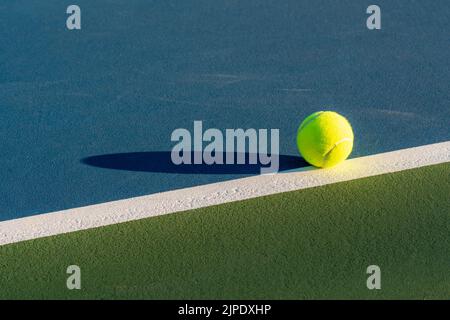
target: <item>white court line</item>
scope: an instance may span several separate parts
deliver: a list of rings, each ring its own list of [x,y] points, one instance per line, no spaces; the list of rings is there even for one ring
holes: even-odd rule
[[[0,222],[0,245],[71,232],[125,222],[224,203],[319,186],[366,177],[372,176],[441,163],[450,162],[450,141],[357,158],[348,160],[336,167],[325,169],[314,169],[310,167],[271,175],[263,175],[216,183],[155,194],[71,209]]]

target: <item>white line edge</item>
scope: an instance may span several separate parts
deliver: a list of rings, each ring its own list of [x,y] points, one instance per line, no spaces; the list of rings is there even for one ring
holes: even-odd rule
[[[199,186],[98,204],[0,222],[0,246],[23,241],[99,227],[199,208],[274,194],[320,186],[335,183],[442,163],[450,162],[450,141],[368,156],[348,160],[336,167],[325,169],[314,169],[310,167],[296,170],[285,171],[277,174],[256,176]]]

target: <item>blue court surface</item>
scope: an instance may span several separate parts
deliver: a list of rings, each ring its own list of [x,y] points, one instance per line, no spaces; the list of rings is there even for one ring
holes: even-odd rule
[[[118,0],[76,1],[82,11],[82,30],[67,30],[66,23],[68,1],[1,0],[0,11],[0,221],[237,178],[260,173],[252,167],[178,167],[171,164],[169,153],[174,144],[170,139],[172,131],[178,128],[192,129],[195,120],[202,120],[205,128],[276,128],[280,129],[281,169],[290,169],[306,165],[298,155],[295,142],[296,130],[302,119],[316,110],[334,110],[349,118],[355,133],[355,145],[351,158],[450,140],[450,7],[447,1],[376,1],[382,9],[382,30],[368,30],[366,25],[368,1],[289,1],[245,1],[231,0],[176,1]]]

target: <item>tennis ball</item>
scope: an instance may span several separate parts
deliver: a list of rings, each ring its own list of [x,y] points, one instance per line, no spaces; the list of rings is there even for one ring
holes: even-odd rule
[[[351,126],[347,119],[335,112],[329,111],[320,111],[312,114],[305,119],[298,128],[297,137],[297,146],[300,153],[305,160],[316,167],[331,167],[343,161],[348,157],[352,150],[354,137],[353,131]]]

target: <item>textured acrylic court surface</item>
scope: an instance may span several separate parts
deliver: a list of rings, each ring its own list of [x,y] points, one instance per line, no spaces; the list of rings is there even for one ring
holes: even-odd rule
[[[1,0],[0,10],[0,220],[125,198],[238,177],[249,173],[237,169],[208,173],[171,170],[163,151],[171,150],[170,134],[176,127],[192,128],[193,120],[204,120],[204,127],[229,128],[280,128],[281,154],[296,155],[295,137],[297,126],[306,115],[321,109],[333,109],[347,116],[354,127],[356,139],[353,157],[436,142],[449,140],[450,54],[449,50],[450,8],[447,1],[377,1],[382,10],[382,31],[370,31],[365,27],[367,1],[176,1],[120,0],[76,1],[82,10],[82,31],[67,31],[65,25],[67,2],[56,0]],[[82,159],[93,156],[136,152],[150,152],[140,162],[159,164],[141,171],[127,170],[134,165],[123,158],[119,170],[106,169],[83,163]]]
[[[450,277],[448,260],[450,255],[449,220],[450,163],[438,165],[254,199],[68,234],[34,240],[0,247],[0,298],[91,298],[238,299],[313,299],[343,298],[366,299],[382,298],[411,299],[450,299]],[[66,289],[66,267],[73,264],[81,266],[82,291],[70,291]],[[381,291],[369,291],[366,286],[366,267],[374,264],[381,268]]]

